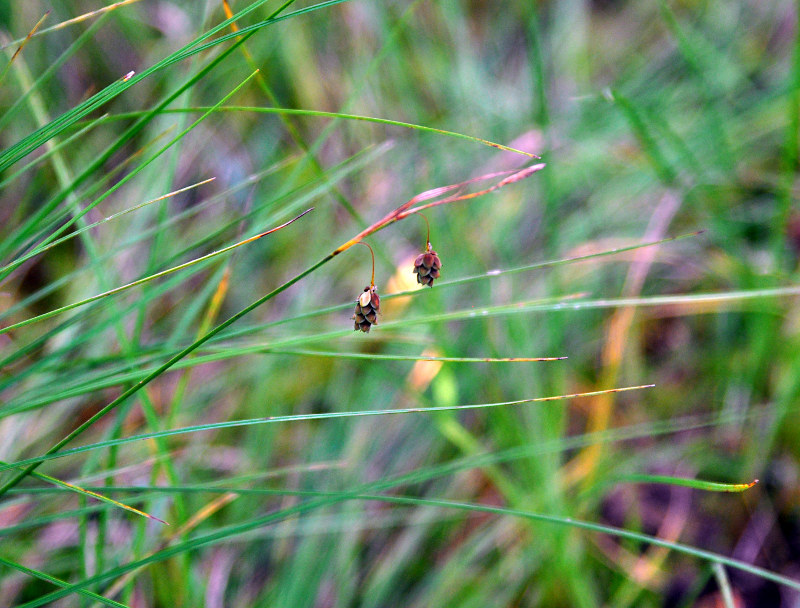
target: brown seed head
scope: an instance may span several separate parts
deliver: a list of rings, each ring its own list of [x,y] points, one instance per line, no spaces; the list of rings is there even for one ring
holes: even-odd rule
[[[365,288],[356,301],[354,316],[350,317],[354,320],[354,330],[360,330],[368,334],[372,325],[377,325],[377,317],[380,307],[380,299],[377,293],[377,288],[373,285]]]
[[[433,281],[440,277],[440,269],[442,265],[440,260],[436,252],[432,250],[429,243],[427,251],[418,255],[415,260],[413,272],[417,275],[417,281],[418,283],[432,287]]]

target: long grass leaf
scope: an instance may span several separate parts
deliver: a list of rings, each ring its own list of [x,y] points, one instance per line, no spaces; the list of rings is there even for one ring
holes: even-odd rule
[[[402,128],[441,135],[465,140],[538,160],[540,157],[532,153],[477,137],[458,132],[435,128],[419,124],[400,121],[391,119],[344,113],[280,107],[240,106],[225,105],[213,110],[217,112],[250,113],[307,116],[307,117],[326,118],[371,123]],[[107,122],[141,117],[145,112],[128,112],[109,115],[105,120]],[[164,109],[164,113],[193,113],[210,110],[205,106],[196,106],[196,107]]]
[[[272,350],[271,354],[349,359],[383,360],[400,361],[430,361],[472,363],[519,362],[540,362],[565,360],[569,357],[508,357],[504,358],[488,357],[483,358],[477,357],[446,357],[401,355],[370,353],[363,353],[324,351],[294,350]]]
[[[87,451],[144,440],[219,429],[266,424],[295,422],[302,421],[406,414],[483,409],[572,399],[597,396],[603,394],[624,392],[652,388],[653,384],[625,387],[578,393],[491,403],[428,407],[402,408],[387,410],[369,410],[290,415],[231,421],[175,429],[110,440],[87,446],[55,452],[51,451],[44,455],[6,464],[0,464],[0,472],[26,466],[34,466],[46,461]]]
[[[660,484],[685,487],[706,491],[719,492],[742,492],[755,486],[759,480],[757,479],[747,483],[723,483],[661,475],[641,474],[630,474],[619,477],[616,481],[624,482]]]
[[[167,525],[167,522],[155,516],[130,506],[107,497],[97,491],[88,490],[77,485],[69,483],[51,476],[39,473],[33,473],[37,478],[55,486],[61,487],[78,494],[96,499],[100,501],[125,510],[146,518],[154,520]]]
[[[68,588],[70,584],[67,582],[35,569],[30,568],[16,562],[0,557],[0,564],[30,576],[63,588]],[[81,589],[74,591],[82,596],[99,602],[107,606],[111,606],[115,608],[130,608],[125,605],[85,589]]]

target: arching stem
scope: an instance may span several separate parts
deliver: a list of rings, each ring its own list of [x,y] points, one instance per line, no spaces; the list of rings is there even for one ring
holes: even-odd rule
[[[368,247],[371,253],[372,259],[372,272],[370,286],[373,289],[375,285],[374,281],[375,273],[375,266],[374,251],[370,245],[363,241],[358,241],[357,243]]]
[[[418,216],[422,217],[425,221],[427,227],[426,246],[426,251],[431,251],[432,247],[430,241],[430,225],[428,220],[426,216],[421,213],[417,213]]]

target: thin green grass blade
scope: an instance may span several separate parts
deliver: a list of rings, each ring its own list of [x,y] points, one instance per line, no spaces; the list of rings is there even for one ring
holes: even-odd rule
[[[275,107],[243,106],[222,106],[214,110],[215,112],[254,113],[268,114],[291,115],[365,122],[404,128],[417,131],[431,133],[464,140],[517,154],[534,159],[539,159],[537,155],[474,136],[452,131],[435,128],[423,125],[376,117],[335,112]],[[203,105],[198,107],[165,109],[163,113],[193,113],[211,110]],[[108,121],[121,120],[141,117],[144,112],[131,112],[110,115],[104,120]]]
[[[369,410],[276,416],[245,420],[238,420],[187,427],[110,440],[86,446],[56,452],[50,451],[45,455],[5,464],[0,464],[0,472],[23,467],[34,466],[46,461],[88,451],[144,440],[221,429],[266,424],[296,422],[301,421],[393,415],[482,409],[565,400],[652,388],[655,385],[641,385],[587,392],[492,403],[429,407],[405,408],[386,410]]]
[[[77,485],[72,484],[48,475],[37,473],[31,474],[39,479],[55,486],[67,489],[71,492],[79,494],[85,497],[90,497],[115,507],[123,509],[138,515],[164,524],[169,525],[167,522],[157,517],[124,504],[107,497],[97,491],[88,490]]]
[[[785,110],[787,119],[780,159],[780,182],[778,190],[778,205],[772,225],[772,241],[771,245],[775,268],[782,271],[786,264],[788,256],[785,240],[791,210],[796,200],[794,188],[797,163],[800,155],[800,30],[796,30],[794,37],[791,70],[787,77],[787,96]],[[800,12],[795,17],[795,27],[800,27]]]
[[[64,588],[68,588],[71,585],[67,582],[37,570],[22,565],[10,560],[0,557],[0,564],[23,573],[30,576],[50,583],[56,586]],[[82,596],[96,601],[108,606],[119,608],[129,608],[129,607],[116,601],[104,597],[100,595],[84,589],[74,591]]]
[[[509,357],[503,358],[487,357],[483,358],[477,357],[446,357],[411,355],[401,355],[370,353],[339,352],[333,351],[288,350],[271,350],[271,354],[331,358],[377,360],[398,361],[427,361],[471,363],[524,362],[544,362],[565,360],[569,357]]]
[[[726,126],[729,121],[722,114],[720,107],[720,91],[715,89],[713,76],[723,62],[708,41],[701,41],[696,33],[691,37],[687,28],[683,27],[668,4],[663,0],[660,4],[663,21],[674,37],[681,54],[694,75],[694,81],[703,98],[708,133],[715,139],[713,148],[718,162],[727,174],[733,173],[736,164]]]
[[[53,155],[62,151],[70,145],[78,141],[96,127],[104,117],[105,115],[88,122],[77,131],[37,157],[1,181],[0,182],[0,190],[6,187],[27,171],[36,166],[46,161]]]
[[[614,480],[619,482],[648,483],[670,485],[715,492],[742,492],[753,487],[758,483],[759,479],[746,483],[723,483],[661,475],[639,474],[631,474],[622,476]]]
[[[52,514],[33,517],[27,517],[18,523],[5,526],[0,530],[0,537],[12,536],[18,533],[45,526],[55,522],[66,520],[81,518],[95,514],[102,510],[110,507],[104,503],[95,503],[94,505],[77,509],[67,510],[62,510]]]

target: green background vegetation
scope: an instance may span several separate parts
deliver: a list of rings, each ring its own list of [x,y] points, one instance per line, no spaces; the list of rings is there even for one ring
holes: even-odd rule
[[[800,72],[797,3],[778,1],[449,1],[233,2],[243,39],[234,36],[220,1],[139,0],[48,30],[104,6],[101,1],[0,3],[5,50],[0,87],[0,460],[0,605],[250,606],[789,606],[800,594],[798,393],[800,389],[797,178]],[[372,263],[366,247],[353,247],[265,300],[367,226],[423,191],[536,162],[474,138],[540,154],[547,168],[484,196],[426,211],[443,275],[432,289],[413,290],[412,262],[425,245],[425,222],[412,216],[369,236],[383,315],[369,334],[352,332],[353,301],[369,282]],[[171,273],[162,273],[277,226],[313,206],[315,210],[275,233]],[[541,402],[496,404],[651,384],[652,388]],[[316,115],[314,111],[389,119],[409,126]],[[260,299],[265,301],[205,341],[203,337]],[[61,458],[40,458],[76,429]],[[186,191],[108,220],[104,219],[190,185]],[[36,35],[11,59],[20,42],[49,9]],[[116,500],[170,523],[169,527],[110,502]],[[568,356],[547,362],[481,360]],[[463,187],[464,194],[498,182],[498,177]],[[142,285],[92,298],[142,278]]]

